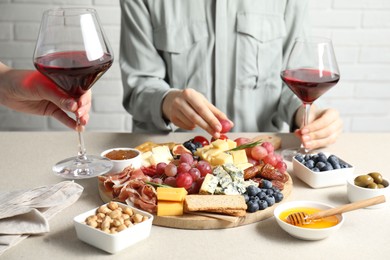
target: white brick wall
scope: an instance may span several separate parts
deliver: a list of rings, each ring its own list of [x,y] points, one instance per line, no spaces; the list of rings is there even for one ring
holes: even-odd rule
[[[344,120],[346,132],[371,132],[390,131],[390,0],[311,0],[311,22],[313,26],[313,34],[332,38],[334,43],[341,73],[341,79],[338,85],[322,97],[317,103],[323,106],[330,106],[339,110]],[[0,0],[0,60],[8,65],[18,68],[33,69],[32,55],[42,13],[47,8],[62,6],[90,6],[96,8],[115,53],[118,59],[119,49],[120,12],[118,1],[108,0]],[[131,131],[131,118],[121,106],[122,89],[117,58],[113,66],[96,84],[93,89],[93,104],[91,112],[90,122],[87,129],[91,131]],[[65,130],[66,128],[54,119],[28,115],[19,113],[0,107],[0,130]]]

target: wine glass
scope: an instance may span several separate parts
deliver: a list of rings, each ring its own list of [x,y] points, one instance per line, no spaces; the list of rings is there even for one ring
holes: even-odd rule
[[[295,39],[293,47],[281,72],[281,78],[298,98],[302,101],[304,109],[304,116],[301,128],[308,124],[310,110],[311,104],[332,87],[336,85],[340,78],[339,70],[333,48],[332,41],[329,39],[317,37],[302,38]],[[287,149],[282,151],[282,155],[285,160],[291,161],[293,157],[296,153],[301,153],[305,154],[311,152],[302,145],[298,148]]]
[[[106,37],[101,27],[97,13],[94,9],[88,8],[60,8],[47,10],[43,14],[40,29],[33,58],[34,64],[38,71],[54,82],[57,86],[73,97],[77,100],[80,96],[90,89],[97,80],[109,69],[113,62],[113,53]],[[64,178],[71,179],[80,179],[94,177],[108,172],[112,167],[112,162],[106,158],[86,154],[82,132],[78,130],[79,150],[78,155],[64,160],[57,163],[53,168],[54,173]],[[80,120],[76,115],[76,119],[78,127],[80,123]]]

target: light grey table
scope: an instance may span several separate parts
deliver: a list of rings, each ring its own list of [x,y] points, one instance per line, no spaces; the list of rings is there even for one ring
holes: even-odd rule
[[[78,240],[72,221],[74,216],[102,204],[98,191],[96,178],[78,181],[85,189],[80,199],[74,204],[50,220],[51,232],[40,236],[32,236],[26,239],[0,256],[1,259],[111,259],[286,259],[390,259],[390,208],[378,209],[364,209],[347,213],[345,223],[337,233],[327,239],[319,241],[303,241],[292,237],[279,228],[274,218],[235,228],[219,230],[185,230],[153,226],[150,238],[113,256]],[[52,165],[63,158],[76,155],[77,140],[75,132],[0,132],[0,190],[9,190],[31,188],[63,181],[51,172]],[[361,174],[373,171],[381,172],[386,178],[390,178],[390,162],[389,157],[390,133],[378,134],[347,134],[342,135],[336,144],[323,149],[339,156],[355,166],[355,174]],[[90,154],[98,154],[102,151],[112,147],[135,146],[145,141],[166,142],[171,141],[182,142],[192,138],[192,134],[146,135],[140,135],[121,133],[87,133],[84,134],[87,150]],[[341,186],[319,189],[312,189],[291,174],[295,185],[289,200],[313,200],[335,205],[347,204],[346,186]],[[299,144],[292,134],[281,134],[283,147],[287,147]],[[230,139],[242,136],[255,137],[257,133],[229,134]],[[288,169],[291,173],[291,164]]]

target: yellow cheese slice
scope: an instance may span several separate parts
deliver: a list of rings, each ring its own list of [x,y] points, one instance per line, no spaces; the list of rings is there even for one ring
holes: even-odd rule
[[[244,163],[248,163],[248,161],[247,156],[245,150],[238,150],[236,151],[232,151],[230,152],[233,158],[233,162],[235,165]]]
[[[160,200],[171,201],[176,201],[178,202],[183,201],[187,193],[186,189],[182,188],[157,187],[157,198],[160,202]]]
[[[157,216],[178,216],[183,215],[183,201],[179,202],[167,201],[158,201],[157,210]]]

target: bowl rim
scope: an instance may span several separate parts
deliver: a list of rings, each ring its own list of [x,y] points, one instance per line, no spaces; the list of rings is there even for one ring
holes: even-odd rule
[[[142,225],[147,225],[147,222],[153,222],[154,216],[151,214],[145,211],[139,209],[135,207],[121,202],[117,202],[118,204],[119,205],[130,208],[136,211],[136,213],[143,215],[148,217],[148,219],[139,223],[135,224],[135,225],[129,228],[124,229],[122,232],[115,233],[113,234],[109,234],[97,228],[92,227],[88,225],[85,223],[85,218],[93,214],[94,214],[99,207],[104,205],[108,205],[110,203],[106,203],[99,205],[99,206],[79,214],[73,218],[73,222],[78,224],[74,224],[77,225],[82,225],[92,230],[99,232],[104,236],[111,237],[121,236],[137,227],[139,225],[144,226]],[[83,220],[82,217],[85,217]]]
[[[140,157],[142,153],[141,151],[135,148],[127,147],[117,147],[115,148],[111,148],[106,150],[102,152],[101,152],[100,156],[109,159],[110,161],[117,162],[124,162],[128,161],[133,160]],[[134,151],[138,153],[135,157],[129,159],[117,160],[110,159],[104,156],[108,153],[115,150],[129,150]]]
[[[313,171],[307,167],[302,163],[295,158],[295,156],[293,156],[292,161],[298,163],[310,172],[316,175],[332,174],[333,173],[344,170],[354,170],[354,166],[343,159],[339,156],[333,153],[327,152],[322,152],[323,153],[328,157],[331,155],[335,155],[338,159],[349,166],[349,167],[346,168],[334,169],[326,171],[321,171],[317,172]],[[317,154],[321,152],[317,152],[318,153],[308,153],[311,154]]]
[[[298,231],[307,230],[307,232],[318,232],[327,231],[338,228],[342,225],[345,220],[345,216],[342,212],[342,214],[337,214],[336,216],[338,217],[339,221],[336,225],[330,227],[317,229],[318,228],[315,228],[301,227],[290,224],[284,221],[279,217],[282,211],[292,208],[294,208],[290,206],[291,207],[287,206],[295,203],[300,205],[293,206],[297,207],[303,204],[316,204],[318,205],[327,207],[327,209],[334,208],[336,207],[329,204],[317,201],[305,200],[298,200],[296,201],[288,201],[281,204],[276,207],[273,214],[279,225],[283,224],[285,226]]]
[[[362,175],[366,175],[364,174],[355,174],[351,176],[347,180],[348,185],[362,191],[368,191],[372,190],[373,191],[384,190],[388,190],[390,187],[390,183],[389,179],[385,178],[382,177],[383,181],[387,182],[387,186],[383,188],[379,189],[372,189],[358,186],[354,184],[354,179],[359,176]]]

